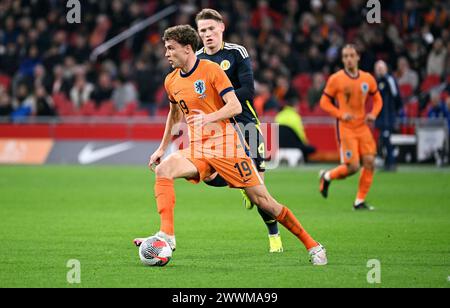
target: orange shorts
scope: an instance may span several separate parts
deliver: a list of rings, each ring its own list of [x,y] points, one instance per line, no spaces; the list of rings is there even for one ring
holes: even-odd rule
[[[340,149],[341,163],[350,164],[358,164],[362,156],[369,155],[376,155],[377,148],[376,147],[376,143],[373,137],[372,133],[370,129],[366,124],[363,127],[353,130],[342,128],[339,133],[340,139]]]
[[[232,188],[240,188],[257,186],[263,184],[255,165],[254,165],[253,160],[246,156],[225,158],[193,157],[189,149],[185,149],[178,152],[190,161],[191,161],[198,170],[199,176],[195,178],[190,178],[186,180],[196,184],[202,181],[207,177],[217,171],[228,184]]]

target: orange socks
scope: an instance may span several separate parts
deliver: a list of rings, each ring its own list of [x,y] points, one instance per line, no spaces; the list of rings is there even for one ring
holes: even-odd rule
[[[307,250],[318,245],[318,243],[305,231],[300,223],[291,211],[286,207],[284,205],[281,214],[275,219],[280,223],[298,238],[298,239],[302,241]]]
[[[369,191],[373,181],[374,172],[375,171],[364,168],[362,168],[359,181],[359,186],[357,195],[357,199],[361,200],[365,200],[366,197]]]
[[[175,199],[174,180],[166,178],[156,178],[156,182],[154,188],[158,212],[160,214],[161,222],[160,230],[164,232],[169,235],[174,235],[174,217]]]
[[[334,169],[330,171],[330,180],[342,179],[347,177],[348,175],[348,168],[346,164],[341,164],[343,165],[340,165]]]

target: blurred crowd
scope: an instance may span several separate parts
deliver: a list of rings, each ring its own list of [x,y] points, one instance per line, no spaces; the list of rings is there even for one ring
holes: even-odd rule
[[[171,69],[164,57],[164,47],[160,39],[163,31],[168,26],[187,23],[194,25],[195,14],[204,7],[212,7],[222,13],[226,22],[225,40],[245,46],[253,60],[256,92],[255,107],[260,114],[275,114],[284,104],[297,102],[301,115],[322,115],[318,103],[328,76],[340,68],[340,49],[346,42],[354,43],[361,55],[360,68],[373,73],[375,60],[383,59],[398,81],[405,104],[404,114],[411,117],[431,115],[438,106],[449,114],[450,104],[450,4],[446,1],[393,0],[381,2],[381,24],[368,24],[366,17],[369,10],[364,0],[247,1],[193,0],[178,1],[162,0],[81,0],[81,24],[69,24],[66,19],[66,1],[54,0],[0,0],[0,116],[10,116],[15,119],[36,115],[54,116],[81,115],[164,115],[167,110],[166,97],[162,86],[164,77]],[[179,4],[179,11],[144,30],[100,55],[94,62],[88,58],[95,47],[171,4]]]

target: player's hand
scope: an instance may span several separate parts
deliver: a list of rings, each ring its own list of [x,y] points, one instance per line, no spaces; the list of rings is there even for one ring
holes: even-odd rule
[[[371,124],[375,122],[376,118],[375,116],[371,114],[367,114],[365,120],[365,121],[367,124]]]
[[[341,120],[345,122],[348,122],[354,119],[354,116],[348,113],[344,113],[342,116]]]
[[[188,125],[196,125],[203,126],[211,122],[212,122],[210,115],[208,114],[203,113],[201,110],[195,110],[195,109],[191,111],[195,111],[199,113],[186,117],[186,121]]]
[[[159,165],[161,159],[165,152],[164,150],[158,148],[151,156],[148,164],[149,168],[154,172],[157,165]]]

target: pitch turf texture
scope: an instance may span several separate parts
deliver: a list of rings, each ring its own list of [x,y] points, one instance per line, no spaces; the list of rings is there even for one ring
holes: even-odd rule
[[[357,177],[332,184],[329,200],[323,200],[318,192],[317,168],[272,171],[267,173],[267,184],[274,197],[290,207],[310,233],[328,248],[329,265],[325,267],[314,267],[309,263],[307,254],[300,242],[283,228],[281,229],[285,250],[283,254],[269,254],[266,230],[256,210],[248,211],[243,208],[238,190],[210,188],[203,184],[193,185],[182,180],[176,182],[177,203],[176,210],[177,249],[171,262],[164,268],[144,267],[139,260],[137,250],[132,244],[133,237],[148,235],[158,230],[159,221],[153,196],[153,176],[146,168],[128,167],[5,167],[0,167],[0,235],[1,239],[0,260],[0,287],[271,287],[450,287],[450,170],[421,169],[403,170],[397,173],[377,173],[369,199],[378,209],[374,212],[352,212],[351,207],[357,185]],[[71,259],[78,259],[81,265],[81,284],[69,284],[66,277],[69,270],[66,263]],[[370,284],[367,281],[369,259],[378,259],[381,265],[381,284]]]

